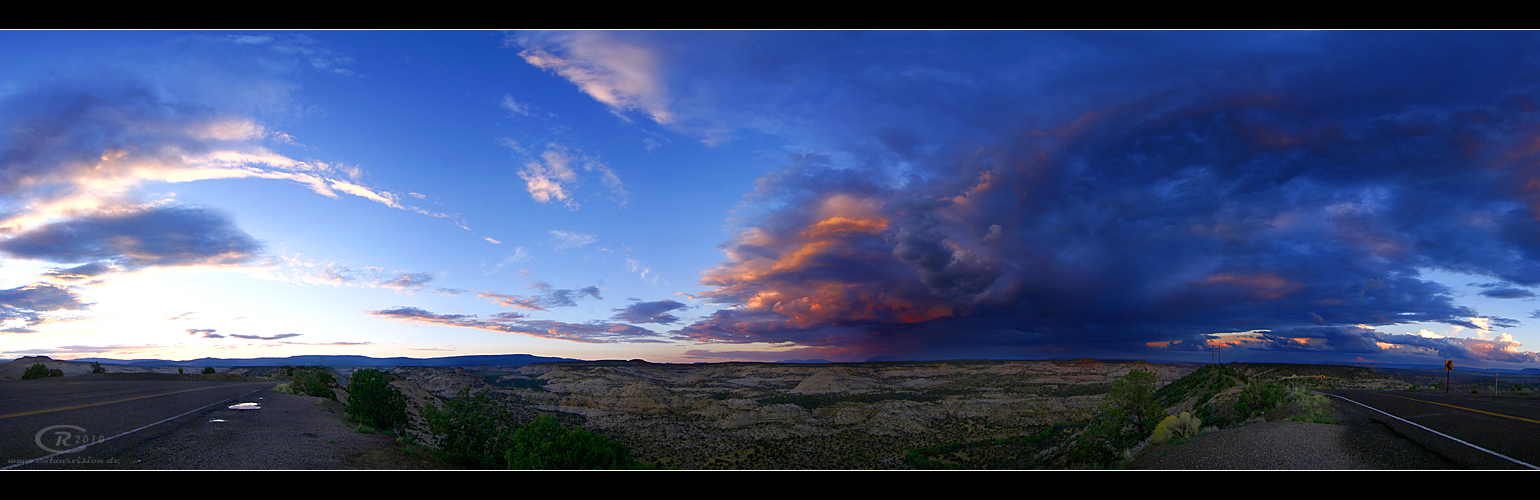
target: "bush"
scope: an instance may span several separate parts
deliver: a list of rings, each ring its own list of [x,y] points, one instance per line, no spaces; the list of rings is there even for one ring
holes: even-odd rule
[[[22,380],[31,380],[35,379],[46,378],[50,376],[50,371],[43,363],[38,363],[27,368],[22,376]]]
[[[354,373],[348,386],[348,402],[346,410],[349,417],[360,423],[380,429],[393,429],[399,432],[407,423],[406,400],[398,389],[390,385],[386,374],[374,369],[364,369]]]
[[[1289,414],[1288,420],[1322,423],[1335,423],[1334,412],[1330,400],[1324,395],[1306,389],[1290,388],[1280,403],[1285,408]]]
[[[207,367],[201,372],[204,374],[213,374],[217,373],[215,369],[211,367]]]
[[[1162,410],[1154,397],[1156,390],[1156,378],[1153,373],[1143,370],[1132,370],[1124,377],[1115,382],[1098,407],[1098,413],[1090,422],[1082,433],[1081,438],[1069,453],[1070,460],[1085,465],[1103,465],[1112,463],[1119,459],[1124,450],[1134,447],[1154,430]]]
[[[91,363],[92,367],[91,373],[98,374],[105,373],[106,369],[98,362]]]
[[[508,469],[555,469],[570,470],[625,469],[639,468],[640,464],[630,457],[629,451],[621,444],[603,436],[583,429],[567,429],[559,425],[553,417],[543,416],[513,433],[509,449],[505,454]]]
[[[1249,383],[1243,388],[1234,410],[1237,418],[1243,421],[1266,412],[1277,406],[1283,399],[1287,391],[1286,387],[1280,384],[1272,382],[1258,382],[1254,381]]]
[[[295,370],[291,384],[291,388],[295,393],[308,396],[325,398],[336,401],[335,393],[331,390],[331,386],[336,384],[336,379],[330,372],[312,368],[301,368]]]
[[[1186,439],[1196,436],[1201,428],[1202,421],[1193,417],[1189,412],[1182,412],[1178,415],[1168,416],[1156,425],[1149,442],[1158,443],[1176,439]]]
[[[1132,370],[1124,377],[1113,384],[1111,390],[1105,395],[1099,408],[1102,413],[1121,412],[1124,420],[1136,429],[1141,437],[1152,431],[1163,410],[1154,398],[1157,380],[1154,374],[1145,370]]]
[[[484,392],[471,396],[467,387],[461,391],[458,397],[446,401],[443,408],[430,404],[423,411],[431,433],[438,437],[438,447],[448,461],[467,467],[481,469],[503,468],[506,464],[507,441],[517,425],[513,415],[499,402],[491,400]]]
[[[526,426],[520,426],[514,414],[500,402],[492,399],[485,393],[470,395],[468,388],[461,391],[459,397],[446,401],[443,407],[430,405],[423,411],[431,432],[437,437],[438,447],[446,460],[465,467],[483,469],[582,469],[649,468],[634,459],[623,445],[601,435],[582,429],[567,429],[559,425],[553,417],[543,416]]]

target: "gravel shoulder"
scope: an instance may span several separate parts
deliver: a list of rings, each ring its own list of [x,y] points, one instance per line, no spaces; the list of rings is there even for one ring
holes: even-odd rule
[[[253,396],[249,402],[259,403],[259,410],[234,410],[222,405],[178,429],[142,443],[113,457],[119,469],[154,470],[423,470],[452,468],[422,453],[414,454],[392,437],[377,433],[366,434],[358,431],[357,426],[343,419],[341,405],[330,400],[264,391]]]
[[[1464,467],[1401,436],[1358,409],[1351,408],[1334,401],[1336,424],[1293,422],[1265,422],[1209,433],[1180,444],[1165,444],[1146,447],[1129,466],[1130,469],[1163,470],[1458,470]]]

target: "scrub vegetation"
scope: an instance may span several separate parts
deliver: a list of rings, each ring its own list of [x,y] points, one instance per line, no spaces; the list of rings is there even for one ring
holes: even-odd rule
[[[1205,433],[1264,420],[1336,423],[1330,400],[1309,388],[1340,379],[1371,376],[1350,367],[1295,365],[1207,365],[1184,377],[1161,386],[1152,373],[1135,369],[1108,387],[1094,416],[1088,421],[1032,430],[1030,434],[1016,438],[963,442],[915,448],[905,460],[912,467],[926,469],[995,469],[1016,468],[1049,469],[1122,468],[1144,447],[1154,445],[1177,445]]]
[[[399,389],[390,385],[389,375],[373,368],[356,371],[351,377],[347,389],[347,403],[345,412],[347,417],[363,425],[378,429],[388,430],[399,435],[404,431],[408,421],[406,401]]]
[[[22,380],[29,380],[53,377],[60,377],[64,376],[62,369],[50,369],[42,363],[38,363],[31,366],[26,369],[22,376]]]
[[[292,378],[289,383],[279,385],[272,390],[277,392],[323,398],[335,401],[339,400],[332,388],[338,385],[336,376],[328,369],[320,367],[297,367],[285,366],[280,368],[279,372],[282,376]]]
[[[428,405],[423,413],[443,459],[467,469],[646,469],[652,467],[634,459],[627,448],[615,441],[591,431],[563,426],[553,416],[541,415],[527,422],[501,401],[492,398],[483,392],[472,395],[467,388],[456,397],[445,402],[444,406]]]

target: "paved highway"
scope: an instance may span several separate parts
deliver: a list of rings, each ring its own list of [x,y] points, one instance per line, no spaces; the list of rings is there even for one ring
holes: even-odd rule
[[[272,386],[275,382],[214,382],[163,380],[111,375],[95,375],[23,381],[0,381],[0,463],[0,469],[89,469],[110,468],[114,455],[138,443],[169,431],[207,412],[241,402]]]
[[[1540,468],[1540,400],[1524,398],[1499,398],[1429,391],[1377,391],[1336,389],[1318,391],[1340,399],[1341,407],[1362,412],[1422,446],[1468,468],[1485,470],[1516,469],[1528,470]]]

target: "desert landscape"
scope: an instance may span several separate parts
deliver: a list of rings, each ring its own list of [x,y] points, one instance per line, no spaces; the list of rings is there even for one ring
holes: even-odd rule
[[[1052,469],[1069,467],[1067,452],[1114,382],[1136,369],[1152,373],[1161,387],[1198,371],[1204,365],[1072,360],[1067,361],[979,361],[824,364],[731,363],[682,365],[626,361],[607,361],[454,368],[402,367],[388,369],[394,385],[408,397],[413,424],[409,430],[431,445],[434,436],[423,432],[422,408],[463,394],[485,393],[528,420],[539,414],[558,415],[565,424],[591,430],[624,443],[639,460],[656,466],[693,469],[913,469],[916,451],[955,455],[947,450],[969,449],[955,466],[970,468]],[[1265,365],[1231,365],[1265,381],[1345,388],[1406,388],[1408,384],[1364,368],[1326,366],[1282,369]],[[1203,405],[1233,406],[1245,386],[1238,385],[1221,390],[1173,396],[1167,414],[1196,410]],[[258,371],[237,368],[230,372],[259,375]],[[338,369],[343,378],[352,370]]]
[[[1137,371],[1153,375],[1161,410],[1166,416],[1186,412],[1205,416],[1210,427],[1240,425],[1256,415],[1236,413],[1248,387],[1406,389],[1415,384],[1366,368],[1325,365],[1230,364],[1218,365],[1081,360],[1039,361],[952,361],[938,362],[657,364],[639,360],[536,363],[517,366],[426,367],[400,366],[380,369],[405,398],[410,423],[402,430],[403,438],[432,447],[438,444],[424,416],[428,407],[442,407],[452,399],[481,393],[524,423],[543,415],[556,417],[565,427],[586,429],[624,444],[637,460],[657,468],[702,469],[911,469],[915,468],[1038,469],[1077,468],[1071,453],[1116,382]],[[0,365],[0,378],[14,378],[27,366],[40,363],[71,376],[90,374],[98,365],[104,373],[145,373],[248,380],[287,379],[297,367],[232,367],[202,376],[197,369],[80,363],[32,357]],[[349,377],[364,367],[305,368],[335,374],[335,395],[345,404]]]

